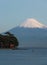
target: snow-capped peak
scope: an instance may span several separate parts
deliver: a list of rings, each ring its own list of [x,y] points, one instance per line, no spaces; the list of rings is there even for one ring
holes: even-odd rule
[[[33,19],[29,18],[31,19],[28,19],[23,23],[19,26],[21,27],[32,28],[46,28],[47,26],[44,25],[37,21],[38,20]]]

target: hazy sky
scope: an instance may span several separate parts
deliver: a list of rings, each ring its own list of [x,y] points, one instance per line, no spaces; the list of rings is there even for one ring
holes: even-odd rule
[[[18,25],[22,23],[25,19],[30,18],[35,18],[36,19],[42,23],[43,23],[47,25],[47,0],[0,0],[0,32],[2,32],[10,29],[17,26]]]

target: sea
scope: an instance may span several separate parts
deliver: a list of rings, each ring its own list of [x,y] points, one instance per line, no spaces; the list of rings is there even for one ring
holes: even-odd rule
[[[13,49],[0,49],[0,65],[47,65],[47,48],[31,48],[23,49],[25,48],[20,48],[15,50]]]

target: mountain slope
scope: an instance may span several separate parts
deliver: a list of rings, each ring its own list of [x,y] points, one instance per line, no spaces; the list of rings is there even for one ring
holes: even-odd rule
[[[44,25],[37,22],[36,23],[36,19],[35,22],[33,18],[33,21],[26,21],[26,22],[22,24],[17,27],[14,28],[10,30],[11,33],[15,35],[18,39],[19,43],[19,46],[24,47],[47,47],[47,27],[46,29],[47,26]],[[27,24],[28,24],[28,25],[27,26]]]

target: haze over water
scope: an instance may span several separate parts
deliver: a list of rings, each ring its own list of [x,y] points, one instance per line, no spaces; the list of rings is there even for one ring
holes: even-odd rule
[[[26,50],[22,49],[20,50],[0,50],[0,65],[47,65],[47,49],[24,49]]]

